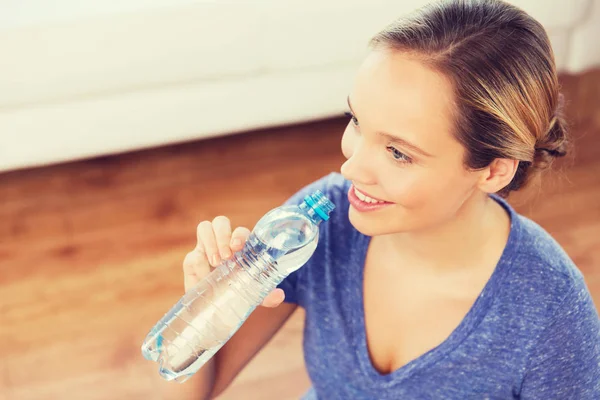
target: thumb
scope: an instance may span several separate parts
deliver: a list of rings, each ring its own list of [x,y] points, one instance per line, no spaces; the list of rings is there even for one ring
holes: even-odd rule
[[[282,303],[285,298],[285,295],[283,290],[279,288],[275,288],[271,293],[269,293],[263,301],[261,305],[265,307],[273,308],[278,306]]]

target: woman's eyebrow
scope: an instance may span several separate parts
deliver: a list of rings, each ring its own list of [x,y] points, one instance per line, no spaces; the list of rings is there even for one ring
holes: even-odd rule
[[[420,154],[426,157],[434,157],[434,156],[415,145],[400,137],[396,135],[389,133],[381,131],[375,132],[380,136],[384,137],[391,141],[395,142]],[[347,97],[347,102],[351,112],[356,116],[356,114],[353,109],[351,105],[350,96]]]

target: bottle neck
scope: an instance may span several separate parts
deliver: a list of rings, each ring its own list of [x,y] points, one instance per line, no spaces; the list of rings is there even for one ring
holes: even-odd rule
[[[318,214],[313,208],[309,206],[305,203],[303,203],[299,205],[299,207],[309,218],[314,224],[319,225],[323,220],[324,219],[320,216]]]

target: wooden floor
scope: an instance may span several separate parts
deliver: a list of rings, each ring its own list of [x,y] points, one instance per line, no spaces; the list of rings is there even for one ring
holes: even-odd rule
[[[267,130],[74,163],[0,174],[0,399],[108,399],[112,400],[159,399],[153,388],[159,375],[148,372],[148,362],[140,355],[140,344],[153,324],[182,294],[181,260],[194,245],[196,223],[220,214],[228,215],[235,225],[251,226],[270,208],[277,206],[301,186],[339,167],[342,161],[338,143],[346,120],[338,119],[304,125]],[[557,165],[565,170],[544,180],[541,189],[533,188],[510,199],[518,210],[544,226],[565,248],[584,273],[596,301],[600,305],[600,70],[575,77],[561,77],[575,136],[577,155]],[[266,400],[295,399],[309,386],[301,354],[302,315],[299,311],[222,397],[222,399]]]

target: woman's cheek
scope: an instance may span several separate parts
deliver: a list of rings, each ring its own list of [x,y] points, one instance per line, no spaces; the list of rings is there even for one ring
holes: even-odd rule
[[[386,175],[384,185],[389,199],[405,208],[416,208],[422,205],[423,201],[427,196],[427,184],[419,178],[419,173],[415,171],[405,170],[400,169],[393,177],[390,173],[387,177]]]

